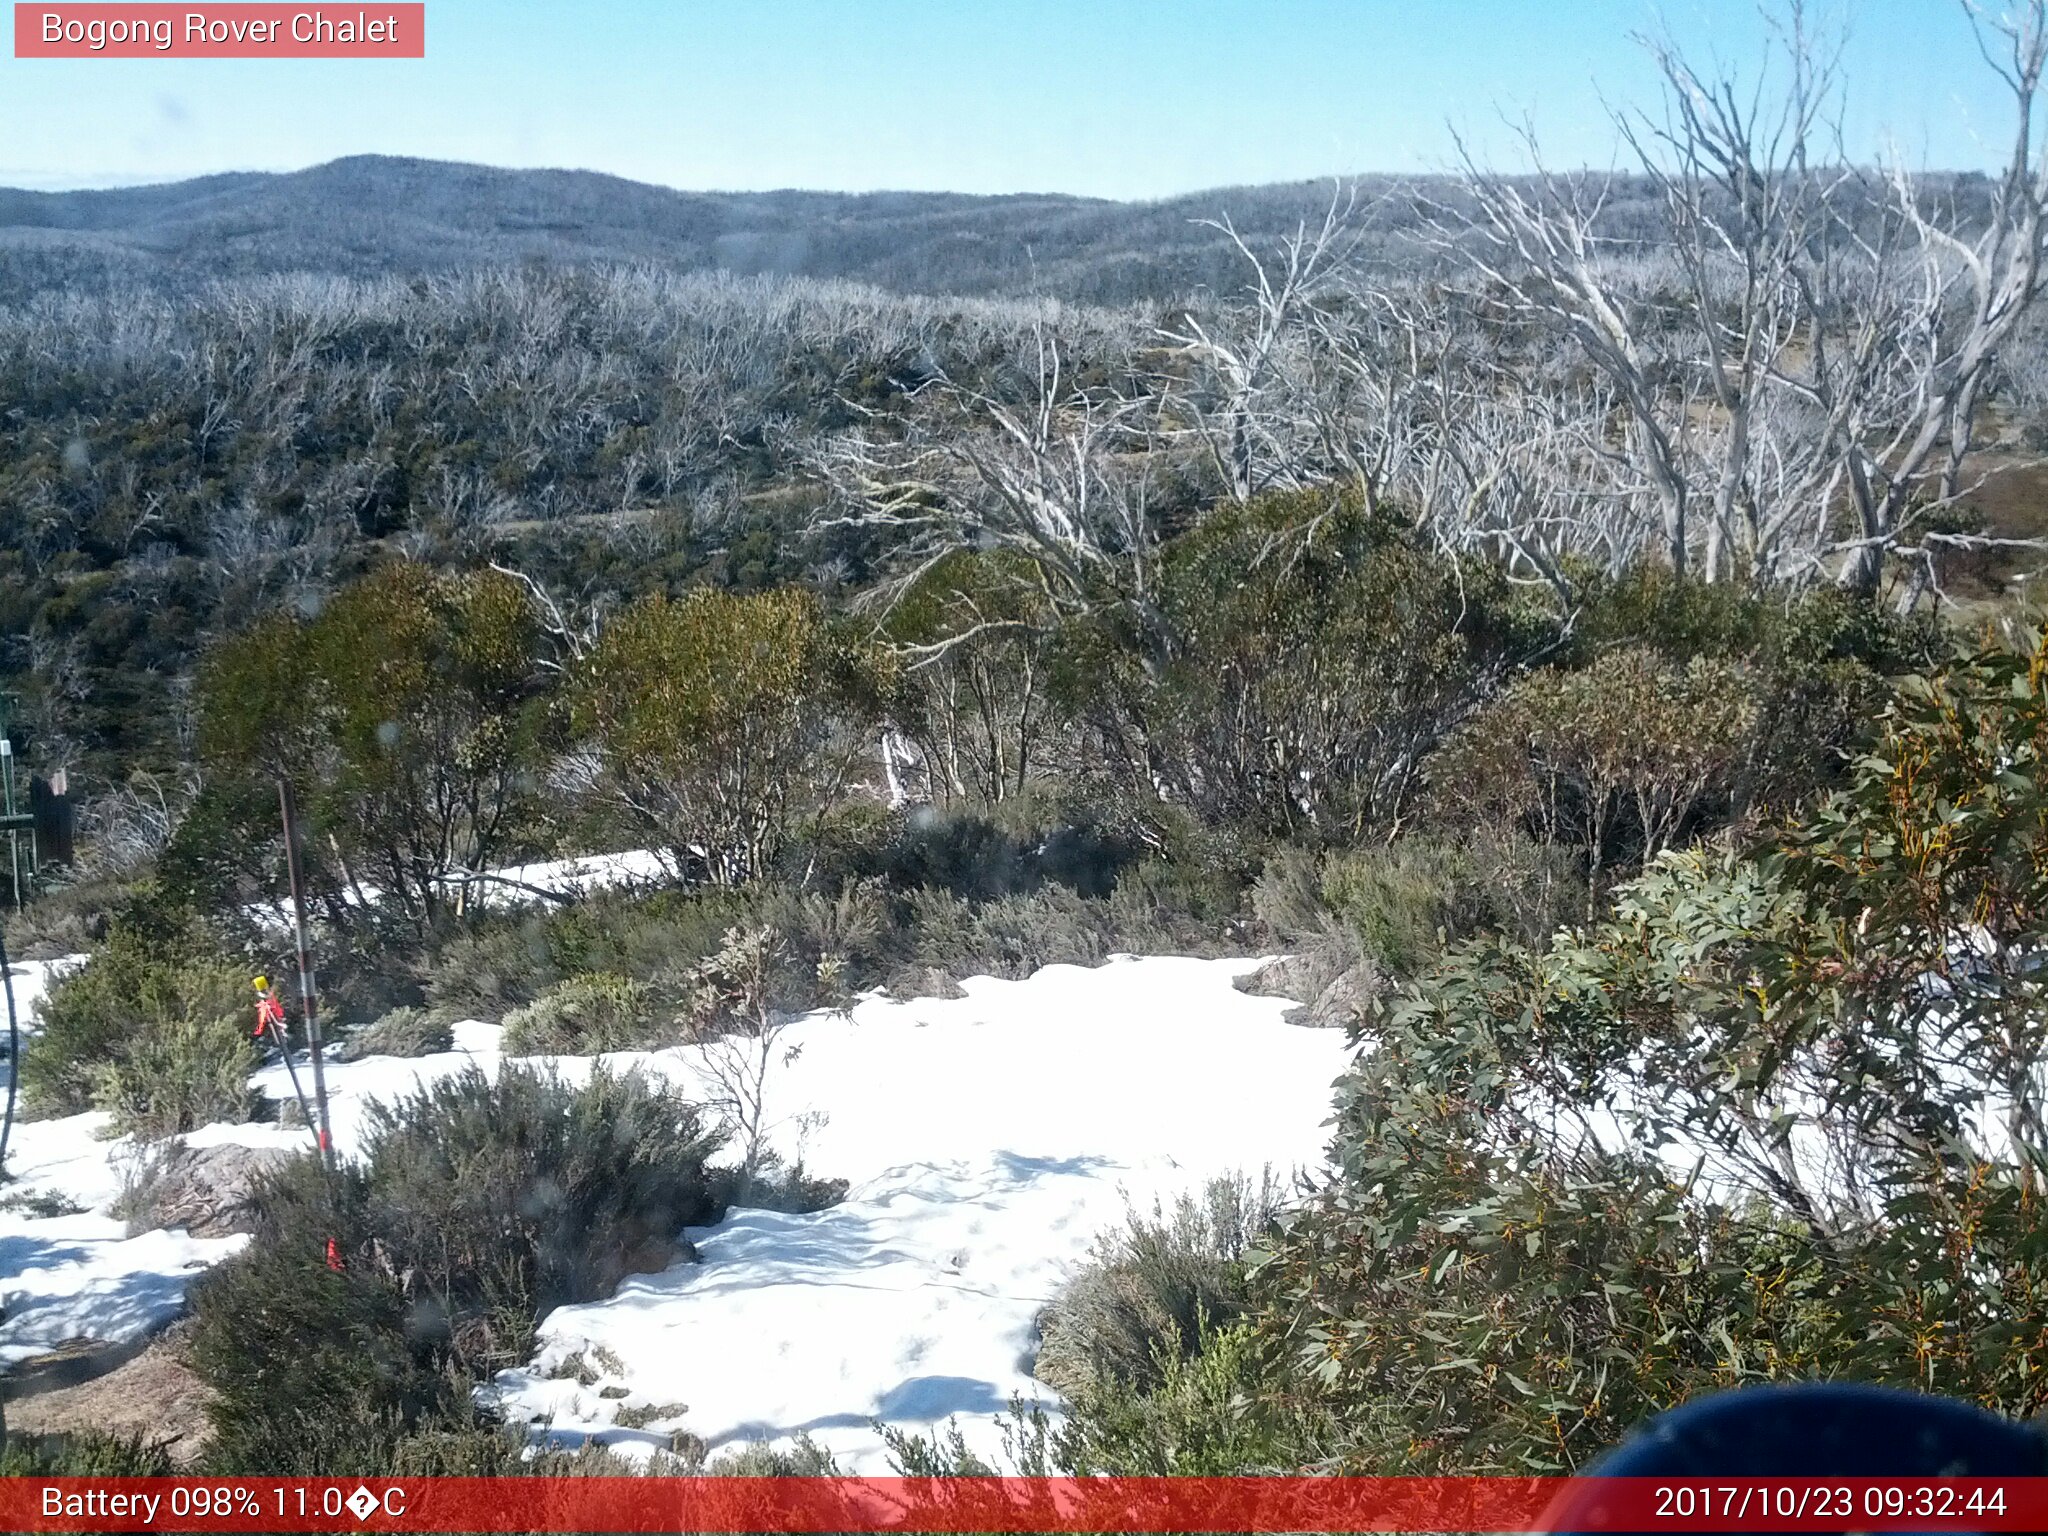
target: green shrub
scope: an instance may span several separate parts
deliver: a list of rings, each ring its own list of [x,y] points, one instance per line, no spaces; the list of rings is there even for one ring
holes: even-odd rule
[[[1173,643],[1147,667],[1137,666],[1137,646],[1112,643],[1106,656],[1069,669],[1100,702],[1091,712],[1132,784],[1192,810],[1208,825],[1248,825],[1279,837],[1349,843],[1400,824],[1419,794],[1421,762],[1505,673],[1539,644],[1549,626],[1531,623],[1498,565],[1447,559],[1414,531],[1340,493],[1310,491],[1268,495],[1220,509],[1162,549],[1150,599]]]
[[[967,975],[968,971],[954,971],[955,965],[978,957],[974,909],[969,902],[943,889],[926,887],[909,891],[901,905],[900,935],[910,963]]]
[[[347,1037],[343,1053],[347,1059],[356,1060],[371,1056],[388,1056],[414,1058],[453,1050],[452,1028],[429,1010],[413,1007],[400,1007],[391,1010],[371,1024]]]
[[[1211,873],[1157,862],[1130,866],[1105,898],[1089,898],[1056,883],[975,905],[941,888],[921,888],[906,892],[895,905],[886,980],[893,996],[932,993],[937,978],[988,975],[1018,979],[1050,964],[1098,965],[1112,953],[1232,953],[1249,937],[1245,929],[1231,916],[1230,882],[1217,880]]]
[[[50,1434],[10,1431],[0,1441],[0,1478],[57,1477],[95,1478],[168,1477],[177,1471],[165,1446],[136,1437],[120,1436],[89,1430]]]
[[[1889,699],[1891,677],[1937,666],[1947,649],[1942,626],[1927,615],[1901,619],[1886,606],[1824,584],[1790,599],[1729,584],[1710,584],[1678,578],[1662,565],[1645,564],[1616,577],[1596,577],[1584,583],[1568,663],[1579,667],[1616,648],[1647,645],[1681,667],[1699,657],[1741,663],[1755,673],[1759,715],[1736,787],[1737,812],[1764,805],[1783,815],[1846,781],[1851,750]]]
[[[1316,854],[1301,848],[1280,848],[1268,861],[1252,892],[1252,907],[1260,923],[1278,944],[1305,953],[1327,952],[1338,970],[1363,959],[1380,975],[1401,978],[1417,975],[1435,961],[1445,945],[1479,933],[1500,932],[1536,941],[1564,922],[1583,915],[1586,886],[1563,850],[1535,844],[1514,834],[1480,829],[1454,844],[1412,834],[1387,844]]]
[[[834,871],[848,879],[877,878],[897,892],[930,887],[976,903],[1035,890],[1056,882],[1090,896],[1104,896],[1139,850],[1129,839],[1114,834],[1090,818],[1086,807],[1064,804],[1046,792],[977,812],[920,809],[893,819],[893,836],[871,844]]]
[[[703,1469],[709,1475],[744,1477],[822,1477],[838,1475],[838,1468],[831,1454],[804,1434],[800,1434],[786,1447],[752,1444],[723,1452]]]
[[[523,1432],[477,1415],[466,1423],[458,1412],[410,1431],[396,1443],[388,1473],[395,1477],[518,1477],[624,1476],[661,1468],[641,1468],[600,1445],[590,1444],[572,1450],[535,1447]],[[543,1510],[550,1494],[537,1490],[535,1500]],[[564,1523],[574,1517],[571,1509],[562,1509]]]
[[[1470,829],[1461,845],[1472,860],[1482,917],[1476,931],[1499,932],[1532,944],[1545,942],[1564,925],[1581,921],[1589,899],[1589,883],[1579,861],[1567,850],[1530,839],[1511,829]]]
[[[61,885],[46,881],[38,883],[37,898],[18,911],[9,909],[0,915],[0,930],[4,930],[6,951],[13,961],[58,959],[87,952],[108,936],[107,910],[114,905],[121,886],[111,879],[88,879]]]
[[[224,1265],[203,1290],[195,1308],[194,1365],[212,1389],[208,1410],[213,1432],[208,1459],[214,1469],[230,1474],[367,1475],[388,1470],[396,1447],[414,1424],[456,1410],[460,1384],[434,1367],[432,1349],[408,1334],[408,1304],[397,1286],[380,1275],[331,1271],[316,1259],[265,1253]]]
[[[646,983],[607,972],[573,976],[551,987],[534,1002],[505,1017],[503,1047],[509,1055],[592,1054],[605,1051],[635,1049],[658,1043],[662,1034],[652,988]]]
[[[191,1018],[144,1025],[119,1058],[96,1069],[94,1106],[111,1114],[113,1131],[153,1139],[188,1133],[212,1121],[248,1121],[260,1098],[248,1084],[261,1059],[239,1017],[225,1016],[208,1019]]]
[[[711,1187],[715,1203],[721,1207],[743,1204],[753,1210],[806,1214],[828,1209],[843,1201],[851,1186],[847,1179],[811,1175],[801,1162],[791,1166],[770,1148],[758,1151],[754,1167],[722,1166],[711,1171]]]
[[[388,1472],[393,1477],[499,1477],[529,1475],[531,1442],[523,1432],[498,1423],[480,1422],[472,1426],[438,1425],[416,1428],[395,1444]]]
[[[527,1357],[536,1321],[555,1305],[607,1295],[626,1272],[665,1266],[678,1253],[681,1229],[719,1216],[703,1161],[713,1148],[694,1107],[638,1076],[595,1072],[583,1087],[509,1066],[491,1080],[473,1068],[371,1112],[362,1163],[326,1172],[310,1156],[286,1166],[260,1188],[253,1241],[194,1287],[194,1366],[214,1390],[215,1461],[221,1472],[367,1474],[417,1462],[424,1471],[498,1470],[498,1448],[469,1409],[469,1381]],[[343,1268],[326,1262],[331,1240]]]
[[[1547,670],[1530,673],[1468,722],[1431,761],[1429,770],[1438,812],[1452,824],[1522,830],[1542,842],[1574,851],[1595,880],[1633,867],[1727,820],[1739,802],[1742,780],[1758,746],[1762,691],[1755,666],[1700,656],[1680,666],[1647,646],[1605,653],[1580,671]]]
[[[717,1140],[703,1129],[698,1109],[637,1072],[619,1076],[598,1068],[580,1088],[551,1076],[507,1065],[493,1080],[472,1068],[370,1110],[363,1153],[370,1226],[417,1287],[445,1307],[452,1341],[467,1357],[489,1356],[502,1365],[523,1356],[532,1325],[556,1305],[607,1296],[625,1273],[663,1269],[679,1252],[682,1228],[712,1222],[718,1215],[704,1165]]]
[[[319,982],[319,1003],[323,1025],[332,1029],[330,1021],[374,1021],[395,1010],[419,1007],[425,1000],[424,977],[428,951],[413,929],[382,916],[357,919],[346,931],[325,927],[314,930],[314,961]],[[286,955],[273,962],[272,973],[289,968],[292,962]]]
[[[1434,958],[1444,940],[1479,930],[1485,923],[1486,896],[1474,861],[1464,849],[1410,836],[1388,844],[1331,854],[1322,867],[1322,895],[1334,917],[1356,936],[1365,955],[1389,975],[1414,975]]]
[[[1902,682],[1843,786],[1754,844],[1667,851],[1604,902],[1601,916],[1534,945],[1496,937],[1456,946],[1384,1011],[1369,1045],[1338,1085],[1333,1185],[1294,1215],[1258,1270],[1261,1335],[1274,1353],[1268,1392],[1312,1391],[1328,1413],[1323,1442],[1302,1455],[1333,1470],[1385,1474],[1565,1472],[1585,1464],[1650,1414],[1700,1394],[1763,1382],[1841,1376],[1942,1394],[2025,1420],[2048,1404],[2036,1350],[2045,1264],[2039,1154],[2048,1124],[2034,1087],[2048,1035],[2037,940],[2048,887],[2048,641],[2028,653],[1993,650]],[[1981,1114],[1988,1092],[2010,1118],[1993,1126]]]
[[[1323,860],[1312,850],[1297,846],[1283,846],[1274,852],[1252,888],[1251,905],[1256,918],[1280,945],[1296,947],[1328,937],[1334,926],[1334,917],[1323,890]]]
[[[117,923],[86,965],[52,987],[41,1008],[41,1031],[23,1051],[22,1088],[26,1110],[41,1115],[76,1113],[94,1107],[108,1072],[140,1050],[162,1059],[196,1049],[202,1058],[211,1054],[200,1047],[217,1021],[230,1020],[244,1036],[253,1005],[247,976],[237,967],[210,957],[197,930],[181,926],[168,933],[153,933],[127,923]]]
[[[956,975],[980,970],[1004,977],[1024,977],[1049,964],[1097,965],[1112,951],[1099,905],[1093,905],[1066,887],[1050,886],[1029,894],[1002,898],[984,905],[975,913],[972,934],[974,955],[955,957]]]
[[[430,1010],[446,1018],[498,1022],[511,1012],[530,1003],[567,974],[550,944],[550,921],[548,915],[528,913],[510,921],[481,920],[478,926],[460,934],[440,948],[424,989]]]
[[[754,900],[774,898],[775,887],[763,886],[743,893],[719,888],[663,891],[635,898],[620,897],[601,903],[587,903],[562,915],[559,923],[563,953],[579,970],[608,971],[650,981],[665,1004],[680,1000],[675,980],[719,948],[726,930],[744,919]]]
[[[1430,962],[1444,938],[1482,926],[1484,899],[1473,862],[1458,849],[1410,837],[1392,843],[1317,855],[1301,848],[1283,848],[1274,854],[1254,888],[1252,904],[1259,921],[1279,944],[1314,961],[1315,976],[1325,982],[1362,963],[1377,977],[1411,975]]]
[[[1154,1377],[1145,1385],[1115,1380],[1100,1382],[1073,1404],[1070,1417],[1050,1439],[1051,1455],[1062,1473],[1075,1476],[1230,1476],[1295,1473],[1320,1436],[1319,1415],[1299,1408],[1270,1390],[1270,1355],[1253,1322],[1244,1318],[1228,1324],[1200,1322],[1191,1345],[1177,1352],[1162,1348],[1155,1357]]]
[[[922,1435],[887,1426],[881,1431],[892,1469],[901,1477],[923,1479],[1005,1476],[1134,1477],[1299,1474],[1305,1452],[1328,1437],[1321,1415],[1270,1391],[1270,1352],[1250,1322],[1203,1326],[1192,1352],[1161,1354],[1156,1382],[1146,1388],[1106,1381],[1068,1404],[1057,1425],[1040,1404],[1015,1398],[999,1424],[1004,1449],[992,1460],[969,1448],[957,1425]],[[1095,1519],[1102,1529],[1115,1529],[1129,1519],[1114,1493]]]
[[[456,1383],[439,1370],[439,1340],[418,1324],[432,1309],[410,1296],[387,1252],[380,1263],[371,1246],[367,1183],[359,1171],[345,1168],[329,1174],[309,1156],[281,1169],[258,1190],[256,1232],[248,1247],[207,1274],[192,1290],[192,1364],[211,1389],[208,1413],[214,1431],[207,1459],[214,1470],[226,1474],[343,1475],[382,1472],[410,1425],[453,1411],[461,1399]],[[346,1263],[340,1271],[326,1263],[330,1239]]]
[[[0,1212],[17,1213],[34,1220],[47,1220],[59,1217],[86,1214],[90,1208],[60,1192],[51,1190],[15,1190],[0,1196]]]
[[[819,962],[833,956],[856,974],[872,974],[880,961],[890,920],[889,907],[878,882],[858,882],[834,893],[772,889],[748,904],[752,923],[773,930],[786,950],[801,965],[814,971]]]
[[[1247,937],[1245,902],[1250,880],[1229,861],[1199,856],[1190,858],[1150,859],[1124,868],[1108,898],[1109,916],[1119,938],[1119,948],[1138,953],[1154,952],[1144,939],[1148,931],[1172,936],[1176,947],[1199,946],[1197,952],[1240,952]]]
[[[603,789],[686,869],[699,870],[713,883],[731,886],[772,873],[794,827],[814,819],[838,797],[879,713],[887,668],[882,654],[831,618],[814,595],[792,588],[747,595],[699,586],[677,600],[656,591],[615,615],[570,682],[571,714],[578,732],[596,752]]]
[[[725,930],[744,917],[748,899],[728,890],[663,891],[648,895],[605,891],[569,906],[479,918],[475,927],[442,946],[425,987],[432,1010],[447,1019],[476,1018],[497,1022],[572,976],[588,972],[607,972],[651,982],[681,974],[718,948]]]
[[[839,888],[882,872],[911,822],[911,816],[866,798],[844,801],[830,806],[803,828],[794,852],[800,851],[813,877],[826,889]]]
[[[1034,1373],[1070,1399],[1084,1400],[1107,1384],[1148,1390],[1160,1383],[1165,1364],[1195,1352],[1203,1329],[1231,1322],[1243,1312],[1249,1299],[1243,1264],[1247,1249],[1272,1225],[1279,1196],[1269,1177],[1256,1184],[1242,1177],[1213,1180],[1198,1198],[1182,1195],[1170,1214],[1156,1206],[1148,1219],[1132,1212],[1124,1226],[1100,1237],[1089,1260],[1040,1316],[1041,1345]]]

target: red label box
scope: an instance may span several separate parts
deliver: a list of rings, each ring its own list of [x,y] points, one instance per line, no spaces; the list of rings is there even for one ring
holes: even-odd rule
[[[252,3],[181,5],[103,0],[99,3],[14,4],[14,51],[16,58],[423,58],[425,54],[425,5],[421,3],[292,4]]]

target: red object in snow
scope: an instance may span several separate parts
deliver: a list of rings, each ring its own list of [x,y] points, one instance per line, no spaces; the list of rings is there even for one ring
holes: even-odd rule
[[[282,1041],[285,1016],[281,1003],[274,994],[266,994],[260,998],[257,1007],[257,1021],[253,1032],[254,1038],[261,1038],[267,1027]]]

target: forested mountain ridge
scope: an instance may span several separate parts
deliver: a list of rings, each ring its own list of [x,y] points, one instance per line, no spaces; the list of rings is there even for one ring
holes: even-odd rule
[[[152,186],[56,192],[0,189],[0,303],[53,288],[120,279],[178,286],[220,277],[299,271],[355,276],[409,275],[521,264],[645,263],[673,270],[857,279],[899,291],[1042,295],[1115,303],[1238,284],[1237,254],[1225,233],[1204,223],[1228,211],[1255,237],[1270,237],[1320,214],[1332,195],[1330,182],[1202,192],[1160,202],[1126,203],[1055,194],[994,196],[911,192],[685,192],[587,171],[517,170],[407,158],[356,156],[284,174],[235,173]]]

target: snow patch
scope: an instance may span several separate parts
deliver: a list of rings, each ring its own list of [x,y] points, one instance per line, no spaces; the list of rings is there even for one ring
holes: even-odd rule
[[[784,1158],[852,1186],[838,1207],[802,1216],[739,1208],[716,1227],[689,1232],[702,1261],[628,1279],[613,1298],[550,1313],[533,1360],[485,1389],[514,1419],[547,1421],[552,1436],[648,1451],[683,1427],[715,1449],[809,1433],[854,1472],[886,1469],[875,1421],[923,1432],[957,1419],[971,1446],[991,1454],[1012,1396],[1054,1400],[1030,1375],[1037,1316],[1107,1228],[1225,1173],[1320,1167],[1332,1084],[1349,1059],[1343,1035],[1286,1024],[1289,1001],[1241,994],[1231,983],[1261,962],[1119,957],[1099,967],[1051,966],[1022,981],[968,978],[961,999],[864,997],[849,1012],[811,1014],[788,1025],[766,1083],[770,1141]],[[135,1147],[106,1137],[107,1117],[90,1114],[17,1126],[7,1193],[64,1197],[87,1214],[46,1216],[0,1210],[0,1368],[71,1338],[131,1340],[175,1315],[191,1276],[245,1242],[158,1231],[131,1238],[108,1213]],[[493,1074],[502,1058],[500,1028],[471,1021],[454,1027],[454,1050],[420,1058],[375,1057],[326,1065],[336,1146],[345,1157],[360,1149],[369,1106],[471,1066]],[[613,1071],[641,1067],[699,1100],[712,1096],[702,1048],[602,1057]],[[205,1126],[189,1143],[310,1148],[309,1131],[255,1124]],[[571,1353],[599,1360],[602,1345],[623,1367],[589,1388],[551,1375]],[[272,1100],[292,1097],[282,1062],[252,1080]],[[620,1406],[673,1411],[635,1429],[615,1423]],[[548,1058],[566,1079],[585,1079],[595,1058]]]
[[[156,1230],[129,1238],[124,1224],[97,1213],[0,1225],[0,1275],[4,1275],[5,1320],[0,1323],[0,1371],[78,1338],[117,1344],[145,1338],[165,1326],[183,1309],[185,1286],[194,1275],[240,1249],[246,1236],[196,1240],[181,1231]]]
[[[1014,1395],[1059,1405],[1030,1375],[1037,1317],[1106,1228],[1230,1171],[1319,1167],[1332,1084],[1349,1057],[1342,1035],[1285,1024],[1286,1000],[1242,995],[1230,983],[1259,962],[1155,958],[1043,969],[1024,982],[970,979],[965,999],[863,1000],[848,1018],[817,1015],[791,1025],[769,1094],[785,1156],[802,1148],[809,1170],[854,1181],[843,1204],[805,1216],[739,1209],[714,1228],[691,1231],[702,1261],[627,1280],[612,1299],[559,1309],[543,1321],[536,1360],[497,1379],[497,1399],[511,1417],[543,1421],[558,1441],[602,1440],[630,1453],[666,1441],[668,1427],[685,1427],[713,1449],[809,1434],[855,1473],[887,1470],[875,1421],[923,1432],[957,1420],[970,1445],[987,1455],[1000,1449],[1000,1421]],[[552,1376],[573,1353],[588,1367],[606,1352],[624,1366],[588,1387]],[[682,1416],[627,1430],[613,1424],[619,1406],[688,1404]],[[692,1053],[679,1050],[649,1063],[689,1083]]]

